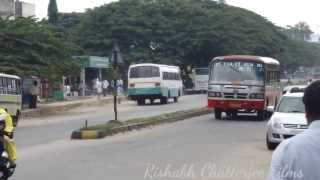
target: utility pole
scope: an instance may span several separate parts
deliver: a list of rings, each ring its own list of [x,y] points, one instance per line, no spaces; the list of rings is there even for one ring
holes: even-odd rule
[[[115,42],[114,45],[114,47],[112,51],[112,59],[111,59],[113,67],[114,74],[113,87],[114,110],[115,117],[114,120],[117,121],[118,121],[118,116],[117,103],[118,89],[117,85],[118,77],[118,67],[123,63],[122,58],[119,47],[117,42]]]

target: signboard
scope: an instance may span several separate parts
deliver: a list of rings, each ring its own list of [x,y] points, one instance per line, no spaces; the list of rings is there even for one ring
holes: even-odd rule
[[[89,56],[75,56],[74,59],[79,60],[81,64],[82,67],[87,68],[98,68],[102,69],[106,68],[110,68],[110,61],[108,57]]]

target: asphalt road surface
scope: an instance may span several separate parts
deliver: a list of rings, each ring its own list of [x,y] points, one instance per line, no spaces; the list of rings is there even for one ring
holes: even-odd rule
[[[114,105],[111,104],[100,107],[82,107],[60,115],[52,116],[47,118],[23,120],[20,122],[16,132],[16,139],[19,149],[29,147],[51,143],[56,141],[69,139],[72,131],[84,126],[86,120],[88,120],[89,125],[100,124],[114,119],[113,106]],[[131,101],[124,102],[119,105],[119,120],[125,120],[142,117],[147,117],[172,112],[194,108],[206,107],[206,95],[193,95],[191,96],[185,96],[179,99],[179,103],[174,103],[171,101],[166,105],[157,104],[153,105],[137,106],[135,102]]]
[[[264,142],[266,121],[247,120],[243,118],[238,120],[214,120],[212,114],[179,122],[162,125],[138,131],[121,134],[101,140],[83,141],[71,141],[67,139],[63,139],[46,143],[23,147],[19,151],[20,158],[16,174],[12,179],[17,180],[23,179],[32,180],[99,180],[103,179],[122,180],[150,180],[154,179],[165,180],[187,180],[191,179],[198,180],[263,180],[266,176],[272,152],[267,150]],[[40,136],[35,132],[29,132],[35,136]],[[41,136],[47,135],[43,132]]]

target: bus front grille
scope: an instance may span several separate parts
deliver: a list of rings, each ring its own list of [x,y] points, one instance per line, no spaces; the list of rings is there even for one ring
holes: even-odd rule
[[[246,93],[224,93],[224,98],[231,99],[247,99],[248,94]]]

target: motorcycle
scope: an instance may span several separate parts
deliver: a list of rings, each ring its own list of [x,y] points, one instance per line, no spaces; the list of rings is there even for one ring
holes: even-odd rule
[[[10,163],[8,154],[5,150],[1,155],[0,160],[0,180],[8,180],[8,178],[9,178],[14,174],[15,170],[15,168],[10,167]]]

